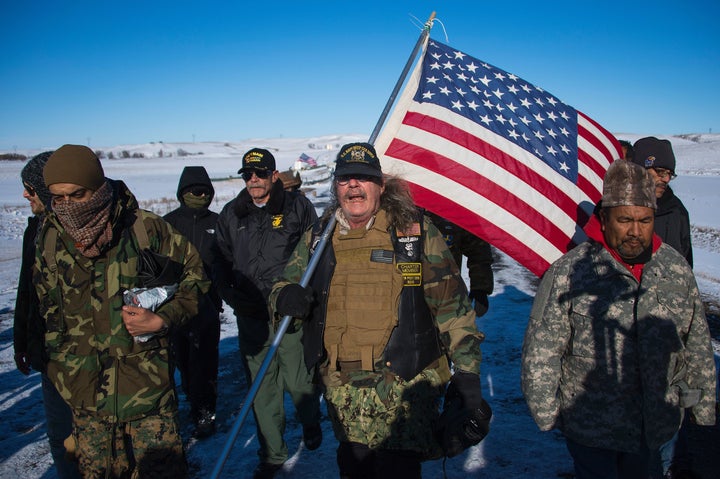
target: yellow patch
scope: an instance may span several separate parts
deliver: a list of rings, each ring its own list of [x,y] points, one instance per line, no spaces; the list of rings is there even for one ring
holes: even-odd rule
[[[282,225],[283,215],[274,215],[272,218],[272,226],[273,228],[277,228],[282,227]]]
[[[403,286],[422,286],[422,268],[421,263],[398,263],[397,266],[403,277]]]

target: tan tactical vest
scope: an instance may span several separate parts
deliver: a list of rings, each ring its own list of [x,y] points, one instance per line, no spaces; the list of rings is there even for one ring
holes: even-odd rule
[[[362,228],[341,235],[337,227],[332,238],[334,252],[337,262],[329,289],[324,343],[332,364],[337,360],[342,362],[351,361],[361,361],[363,370],[373,370],[375,362],[381,358],[391,333],[397,322],[398,302],[404,279],[393,262],[393,246],[387,231],[387,223],[384,213],[379,213],[374,226],[369,230]]]

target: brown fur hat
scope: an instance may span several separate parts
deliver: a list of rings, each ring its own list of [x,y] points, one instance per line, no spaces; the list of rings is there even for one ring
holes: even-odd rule
[[[616,160],[609,167],[604,177],[602,203],[602,207],[627,206],[642,206],[656,209],[655,185],[653,179],[644,168],[632,162],[624,160]]]

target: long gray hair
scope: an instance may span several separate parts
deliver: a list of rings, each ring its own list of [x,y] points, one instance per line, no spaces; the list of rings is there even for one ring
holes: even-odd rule
[[[403,231],[409,228],[412,224],[418,220],[418,208],[415,204],[409,189],[408,182],[393,175],[383,175],[382,179],[385,189],[380,198],[380,208],[386,211],[390,225],[399,231]],[[337,185],[334,180],[331,191],[332,199],[323,213],[321,220],[324,223],[340,207],[337,195]]]

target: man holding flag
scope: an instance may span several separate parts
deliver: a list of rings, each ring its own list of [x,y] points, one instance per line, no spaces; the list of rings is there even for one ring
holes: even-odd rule
[[[305,319],[303,341],[305,365],[321,378],[328,410],[338,442],[337,461],[342,479],[421,478],[421,461],[446,455],[454,456],[483,439],[488,432],[491,412],[482,395],[479,376],[483,335],[478,329],[465,285],[441,234],[413,203],[404,180],[383,175],[377,154],[370,143],[352,143],[342,147],[337,157],[333,186],[333,200],[317,227],[300,241],[291,256],[279,282],[274,285],[269,300],[279,315]],[[333,217],[337,220],[328,245],[320,254],[315,251],[317,235]],[[318,267],[307,288],[298,283],[313,254],[319,254]],[[443,416],[439,416],[438,401],[448,381]]]

